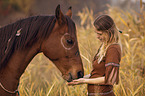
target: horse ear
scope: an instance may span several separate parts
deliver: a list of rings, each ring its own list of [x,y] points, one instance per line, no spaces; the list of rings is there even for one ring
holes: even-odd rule
[[[67,16],[72,17],[72,8],[71,5],[68,9],[68,12],[66,14]]]
[[[65,18],[62,12],[61,13],[60,5],[58,5],[55,11],[55,13],[56,19],[57,19],[59,24],[61,24],[65,22]]]

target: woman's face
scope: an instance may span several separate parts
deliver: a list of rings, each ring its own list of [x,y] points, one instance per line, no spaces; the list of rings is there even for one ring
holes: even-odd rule
[[[109,37],[107,33],[105,32],[96,30],[97,36],[97,37],[101,42],[105,42],[108,41]]]

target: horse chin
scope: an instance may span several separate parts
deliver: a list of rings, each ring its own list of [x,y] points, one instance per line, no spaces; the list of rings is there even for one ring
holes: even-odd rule
[[[73,79],[71,74],[66,74],[68,75],[64,75],[62,76],[64,80],[68,81],[66,82],[71,82]]]

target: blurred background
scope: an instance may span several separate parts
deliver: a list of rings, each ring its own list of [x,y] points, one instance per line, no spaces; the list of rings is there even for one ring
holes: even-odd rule
[[[99,14],[97,13],[102,12],[107,9],[109,8],[105,5],[108,4],[112,6],[116,6],[121,8],[122,9],[126,10],[133,9],[137,11],[141,10],[140,9],[140,0],[0,0],[0,25],[2,26],[20,19],[31,16],[36,15],[54,15],[56,6],[59,4],[61,5],[61,8],[64,13],[68,11],[66,10],[71,6],[72,6],[73,12],[73,20],[77,21],[80,19],[78,15],[77,14],[78,12],[83,10],[86,6],[89,9],[93,10],[94,15],[95,14]],[[76,22],[78,23],[80,22]]]
[[[101,43],[96,39],[96,35],[93,27],[93,23],[96,17],[101,14],[109,14],[114,20],[118,28],[124,32],[120,35],[123,47],[122,55],[122,59],[120,65],[120,80],[119,85],[114,85],[114,91],[117,96],[144,96],[145,92],[145,33],[145,10],[144,8],[145,0],[0,0],[0,27],[1,27],[16,21],[27,17],[39,15],[54,15],[56,6],[60,3],[63,13],[66,13],[69,7],[72,6],[73,15],[72,18],[76,24],[77,28],[77,33],[79,45],[80,52],[82,59],[85,71],[85,75],[90,73],[92,67],[91,64],[93,58],[97,50]],[[67,86],[66,81],[63,80],[59,71],[51,61],[46,58],[43,54],[38,54],[32,61],[27,68],[25,72],[22,76],[20,80],[20,84],[19,88],[21,96],[87,96],[87,85]]]

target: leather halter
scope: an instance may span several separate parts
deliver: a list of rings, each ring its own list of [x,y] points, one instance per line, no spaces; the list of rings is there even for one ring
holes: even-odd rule
[[[16,94],[17,92],[18,96],[20,96],[18,89],[18,88],[14,91],[10,91],[5,88],[0,81],[0,87],[5,91],[8,93],[12,94]],[[19,84],[18,85],[19,87]]]

